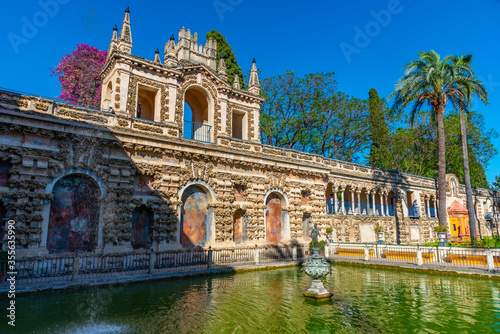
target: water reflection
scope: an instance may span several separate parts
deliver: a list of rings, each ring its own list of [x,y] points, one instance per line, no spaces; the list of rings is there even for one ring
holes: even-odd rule
[[[98,288],[75,291],[65,291],[27,296],[20,296],[16,299],[17,313],[16,333],[258,333],[275,333],[279,332],[302,333],[376,333],[417,332],[435,333],[448,332],[489,332],[500,331],[500,291],[496,282],[492,281],[450,276],[427,275],[386,270],[378,270],[336,265],[332,268],[334,273],[325,280],[325,287],[334,293],[333,299],[322,302],[305,299],[301,293],[310,285],[310,279],[294,268],[212,277],[205,277],[136,284],[123,287]],[[9,333],[10,328],[0,323],[0,333]]]

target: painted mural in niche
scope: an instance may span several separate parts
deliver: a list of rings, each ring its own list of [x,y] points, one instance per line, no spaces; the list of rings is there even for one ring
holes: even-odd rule
[[[51,203],[50,210],[47,243],[47,248],[49,253],[85,251],[93,251],[97,244],[97,231],[99,220],[99,205],[100,191],[98,185],[92,179],[85,175],[77,174],[73,174],[62,178],[56,183],[52,191],[53,199]]]
[[[153,178],[150,176],[140,175],[135,178],[134,183],[135,195],[150,195],[152,192],[153,187],[152,189],[151,183],[153,182]]]
[[[208,216],[208,198],[206,192],[200,187],[194,186],[187,189],[184,193],[182,197],[181,225],[180,244],[184,247],[191,247],[200,245],[203,246],[206,241],[206,232]]]
[[[282,238],[282,212],[281,199],[277,194],[273,193],[268,196],[266,206],[267,206],[265,214],[266,220],[266,238],[268,242],[273,243],[279,243]]]
[[[152,228],[154,221],[154,216],[153,211],[143,206],[137,208],[133,211],[132,218],[133,218],[132,225],[132,233],[131,244],[134,249],[145,248],[149,249],[152,245]]]
[[[4,161],[0,162],[0,187],[6,187],[8,186],[8,182],[9,176],[8,174],[10,165],[8,161]]]
[[[240,244],[243,240],[243,232],[242,234],[243,226],[243,213],[240,209],[234,213],[233,224],[233,240],[235,244]]]

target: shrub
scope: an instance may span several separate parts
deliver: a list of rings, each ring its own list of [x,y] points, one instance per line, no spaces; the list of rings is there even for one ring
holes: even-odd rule
[[[325,247],[325,243],[326,244],[324,240],[318,242],[318,247],[320,251],[324,251]],[[309,244],[309,250],[312,251],[312,240]]]
[[[375,233],[379,233],[384,232],[384,231],[383,227],[378,224],[376,224],[374,228]]]
[[[434,227],[435,232],[447,232],[447,227],[443,225],[438,225]]]
[[[326,233],[332,233],[333,231],[334,230],[330,227],[327,227],[326,229]]]

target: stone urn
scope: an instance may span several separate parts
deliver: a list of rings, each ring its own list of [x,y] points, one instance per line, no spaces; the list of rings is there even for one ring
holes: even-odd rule
[[[377,243],[379,244],[383,244],[384,242],[384,232],[376,232],[377,238]]]
[[[306,262],[302,264],[302,271],[313,279],[311,287],[305,292],[302,292],[304,296],[313,298],[318,299],[329,299],[333,294],[326,290],[321,279],[323,277],[331,273],[331,264],[327,261],[325,257],[319,254],[319,248],[313,248],[313,253],[309,255]]]

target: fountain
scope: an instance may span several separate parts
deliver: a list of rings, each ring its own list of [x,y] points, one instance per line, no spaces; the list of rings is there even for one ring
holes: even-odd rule
[[[313,279],[311,287],[305,292],[302,292],[304,296],[317,299],[329,299],[333,294],[326,290],[321,279],[323,277],[331,273],[331,265],[327,261],[325,257],[319,254],[318,239],[320,235],[316,223],[310,235],[312,239],[312,248],[313,252],[308,256],[307,260],[303,265],[302,271]]]

